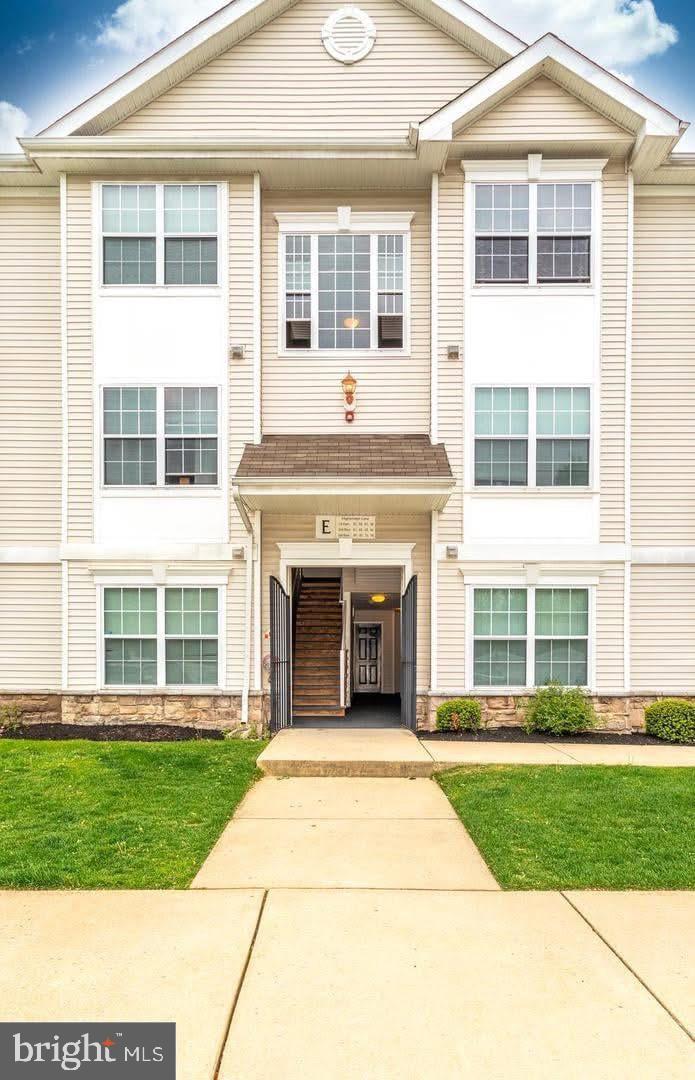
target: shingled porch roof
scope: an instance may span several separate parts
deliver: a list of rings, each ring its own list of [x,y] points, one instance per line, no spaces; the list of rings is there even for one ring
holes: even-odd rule
[[[246,444],[234,481],[249,508],[285,512],[358,512],[409,513],[442,508],[448,500],[454,481],[444,444],[432,444],[428,436],[407,434],[348,434],[324,435],[265,435],[259,444]]]

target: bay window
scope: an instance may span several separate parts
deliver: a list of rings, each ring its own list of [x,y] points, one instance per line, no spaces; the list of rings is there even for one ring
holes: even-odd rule
[[[591,395],[588,387],[475,387],[474,392],[474,453],[473,482],[476,487],[527,487],[531,476],[536,487],[588,487],[590,482],[590,467]],[[535,432],[535,438],[529,438],[529,431]]]
[[[589,682],[589,589],[585,587],[513,587],[472,587],[472,688],[500,687],[525,689],[556,682],[566,685],[588,686]]]
[[[400,233],[347,232],[282,233],[282,267],[284,278],[284,323],[283,344],[286,349],[349,350],[401,349],[405,347],[406,291],[406,237]]]
[[[218,484],[218,430],[218,389],[214,387],[137,387],[106,387],[103,391],[103,480],[105,487],[214,486]]]
[[[103,589],[102,610],[103,634],[103,681],[105,686],[159,686],[190,687],[217,686],[220,680],[219,665],[220,591],[218,587],[188,585],[179,587],[108,586]]]
[[[218,186],[213,184],[139,184],[101,184],[102,280],[103,285],[216,285],[218,280]]]

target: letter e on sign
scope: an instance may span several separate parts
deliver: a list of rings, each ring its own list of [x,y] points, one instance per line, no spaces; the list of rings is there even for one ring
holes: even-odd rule
[[[316,527],[315,534],[317,539],[335,538],[336,534],[336,520],[334,516],[316,516]]]

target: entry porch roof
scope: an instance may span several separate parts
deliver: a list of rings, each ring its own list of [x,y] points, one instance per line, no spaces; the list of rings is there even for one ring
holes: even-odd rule
[[[396,434],[334,435],[265,435],[259,444],[246,444],[234,481],[248,509],[283,513],[414,513],[444,508],[453,488],[454,481],[444,445],[432,443],[427,435]]]

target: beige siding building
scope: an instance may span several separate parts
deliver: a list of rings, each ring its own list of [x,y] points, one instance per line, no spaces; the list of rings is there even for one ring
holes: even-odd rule
[[[479,697],[491,723],[518,723],[517,701],[550,680],[585,687],[596,699],[604,725],[625,730],[642,725],[645,704],[661,694],[695,694],[695,485],[690,455],[695,428],[695,157],[676,150],[684,122],[552,36],[527,45],[458,0],[375,0],[347,9],[326,0],[258,0],[228,5],[0,161],[0,701],[16,702],[28,718],[80,723],[152,722],[249,730],[315,721],[390,722],[429,728],[440,700],[459,695]]]

